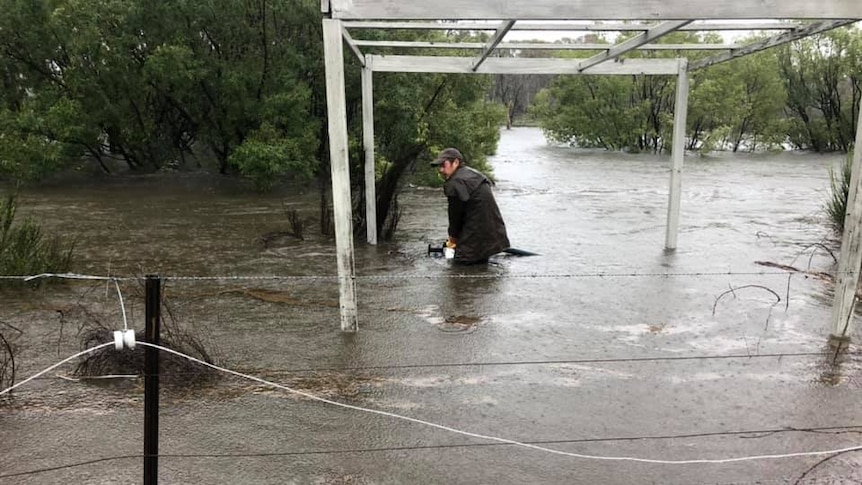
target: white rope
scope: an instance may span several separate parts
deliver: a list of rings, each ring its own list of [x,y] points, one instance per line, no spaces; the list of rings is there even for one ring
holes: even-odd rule
[[[443,425],[388,412],[341,403],[323,398],[260,378],[230,370],[198,359],[168,348],[140,341],[140,345],[156,348],[176,355],[216,370],[277,388],[321,402],[344,408],[395,418],[428,426],[471,437],[499,442],[561,455],[585,459],[611,461],[628,461],[646,463],[679,465],[680,464],[716,464],[769,459],[776,459],[797,457],[826,455],[858,450],[862,450],[862,445],[832,450],[751,456],[722,459],[665,460],[618,456],[604,456],[580,454],[562,451],[503,438],[464,431]]]
[[[591,455],[567,452],[553,449],[509,439],[469,432],[447,426],[388,412],[341,403],[323,398],[260,378],[221,367],[168,348],[144,342],[138,342],[138,344],[158,349],[187,359],[213,369],[280,389],[320,402],[348,409],[395,418],[471,437],[504,443],[554,454],[585,459],[607,461],[627,461],[644,463],[678,465],[691,464],[717,464],[770,459],[779,459],[810,456],[830,455],[853,451],[862,450],[862,445],[829,450],[748,456],[722,459],[663,460],[621,456],[611,456]],[[112,342],[99,345],[73,355],[20,382],[0,392],[1,396],[78,357],[114,344]]]
[[[122,311],[124,330],[128,330],[127,318],[122,293],[116,278],[112,278],[116,288],[119,300],[119,303]]]
[[[85,275],[73,273],[44,273],[40,274],[27,276],[6,276],[5,278],[23,279],[23,281],[28,282],[36,279],[45,278],[58,278],[71,279],[94,280],[109,280],[115,278],[108,276],[99,276]]]
[[[114,345],[113,341],[108,343],[104,343],[80,352],[69,357],[51,366],[16,384],[15,384],[8,388],[0,391],[0,396],[12,391],[16,388],[21,386],[62,365],[76,358],[93,352],[101,348]]]

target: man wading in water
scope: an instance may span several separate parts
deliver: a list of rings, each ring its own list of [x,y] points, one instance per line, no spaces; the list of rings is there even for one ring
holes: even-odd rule
[[[447,247],[455,248],[454,261],[460,264],[486,264],[490,256],[505,250],[510,246],[504,222],[491,190],[492,182],[483,174],[468,166],[460,151],[454,148],[447,148],[440,152],[439,156],[431,163],[445,179],[444,192],[448,200],[448,217],[449,221]]]

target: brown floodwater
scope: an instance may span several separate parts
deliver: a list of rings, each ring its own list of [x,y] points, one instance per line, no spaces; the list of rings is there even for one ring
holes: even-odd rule
[[[426,254],[427,245],[445,239],[446,203],[440,190],[406,186],[400,200],[404,210],[395,240],[375,247],[355,241],[360,331],[354,335],[340,333],[334,241],[319,233],[317,191],[286,186],[261,195],[242,182],[210,174],[176,173],[66,178],[26,189],[21,197],[21,216],[31,216],[49,230],[75,241],[75,273],[121,277],[122,307],[113,283],[82,280],[48,284],[36,290],[0,291],[0,330],[13,342],[18,381],[82,349],[82,336],[92,325],[121,330],[124,310],[130,328],[143,329],[143,275],[161,274],[168,318],[205,347],[217,363],[332,400],[408,416],[476,433],[535,443],[565,452],[672,460],[732,457],[836,449],[859,445],[860,359],[856,346],[834,366],[825,354],[830,312],[829,281],[818,273],[834,271],[832,237],[821,209],[829,194],[829,172],[843,157],[796,153],[721,154],[686,157],[678,251],[663,251],[668,185],[668,157],[574,149],[547,144],[538,129],[504,130],[498,154],[491,159],[497,181],[495,191],[513,246],[540,254],[532,257],[496,256],[487,267],[456,268]],[[258,383],[225,376],[196,383],[193,368],[162,391],[159,473],[163,483],[573,483],[596,484],[791,483],[826,456],[702,465],[651,464],[580,459],[494,443],[388,417],[339,408]],[[143,388],[141,379],[75,380],[71,363],[23,386],[0,405],[0,484],[136,483],[141,481]],[[849,451],[810,470],[804,483],[859,483],[862,454]],[[295,210],[306,222],[303,238],[271,235],[289,230],[287,212]]]

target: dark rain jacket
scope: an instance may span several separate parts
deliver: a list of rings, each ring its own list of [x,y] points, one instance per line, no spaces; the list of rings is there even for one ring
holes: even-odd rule
[[[479,262],[494,254],[504,251],[510,246],[504,222],[493,195],[490,180],[477,170],[461,165],[444,184],[444,192],[448,199],[449,235],[456,239],[455,261],[464,263]]]

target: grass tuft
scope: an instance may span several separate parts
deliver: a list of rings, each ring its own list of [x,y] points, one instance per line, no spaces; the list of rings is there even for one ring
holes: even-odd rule
[[[844,231],[844,225],[852,173],[852,151],[842,165],[840,173],[836,174],[834,169],[830,167],[830,177],[831,195],[824,205],[824,209],[828,217],[829,222],[834,232],[840,236]]]

